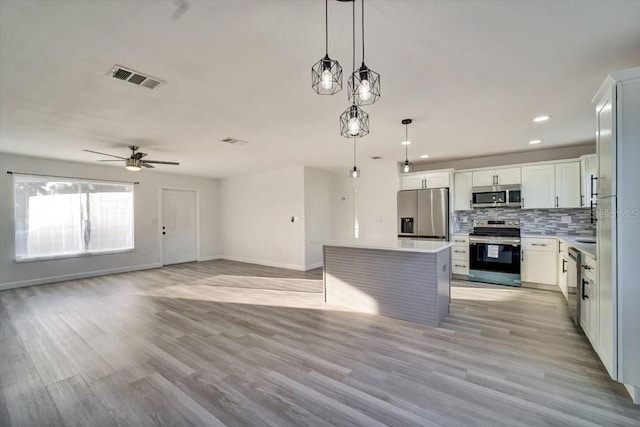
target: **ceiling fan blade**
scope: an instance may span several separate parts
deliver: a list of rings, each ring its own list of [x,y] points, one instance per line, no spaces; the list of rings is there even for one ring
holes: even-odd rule
[[[133,155],[132,154],[132,158],[137,159],[141,159],[146,156],[147,156],[147,153],[138,152]]]
[[[143,167],[150,168],[154,168],[156,167],[145,162],[141,162],[141,166]]]
[[[117,158],[119,159],[126,160],[127,158],[114,155],[106,153],[99,152],[91,150],[86,150],[86,149],[82,151],[98,154],[103,155],[104,155]]]
[[[170,165],[179,165],[179,163],[177,162],[156,161],[154,161],[156,160],[144,160],[145,163],[163,164]]]
[[[124,160],[126,161],[127,159],[110,159],[106,160],[98,160],[96,161],[103,162],[119,162]]]

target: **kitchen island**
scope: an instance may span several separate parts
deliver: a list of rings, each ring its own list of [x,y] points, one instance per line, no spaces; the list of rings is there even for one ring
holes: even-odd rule
[[[327,304],[349,308],[357,311],[381,315],[437,327],[449,312],[450,292],[450,248],[452,243],[439,241],[346,239],[323,242],[324,274],[324,297]]]

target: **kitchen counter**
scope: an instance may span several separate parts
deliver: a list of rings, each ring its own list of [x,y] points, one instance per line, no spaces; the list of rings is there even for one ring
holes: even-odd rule
[[[415,240],[403,239],[378,240],[374,239],[337,239],[321,242],[326,246],[335,246],[355,248],[400,251],[428,253],[435,253],[444,250],[453,246],[454,243],[442,241]]]
[[[323,252],[324,268],[323,274],[325,302],[333,306],[340,306],[365,313],[376,314],[437,327],[449,312],[451,247],[453,243],[438,241],[341,239],[323,242]]]

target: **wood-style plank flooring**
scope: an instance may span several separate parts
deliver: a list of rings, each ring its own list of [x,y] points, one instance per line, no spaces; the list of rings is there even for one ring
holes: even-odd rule
[[[322,300],[322,271],[305,273],[218,260],[0,292],[0,426],[153,426],[160,425],[183,426],[436,426],[640,426],[640,408],[633,405],[620,385],[610,380],[584,337],[577,334],[568,316],[563,296],[558,292],[475,285],[459,281],[454,284],[451,313],[440,329],[325,306]]]

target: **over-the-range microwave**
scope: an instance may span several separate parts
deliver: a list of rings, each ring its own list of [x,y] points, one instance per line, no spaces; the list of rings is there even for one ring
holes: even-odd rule
[[[472,187],[472,207],[476,208],[489,207],[504,207],[521,208],[521,185],[502,185],[500,186],[492,186]]]

